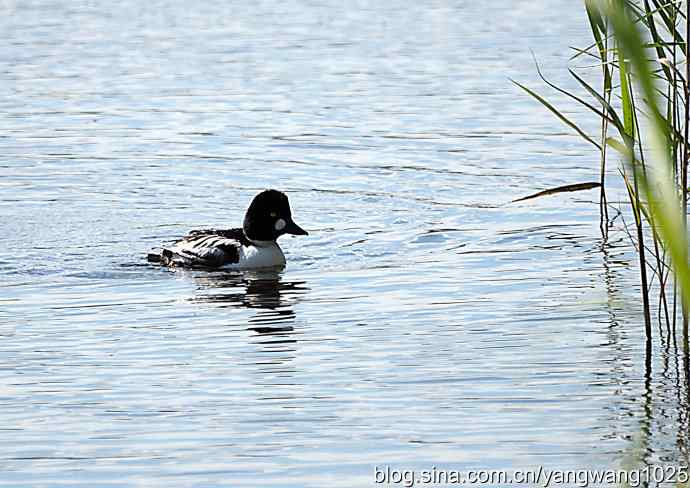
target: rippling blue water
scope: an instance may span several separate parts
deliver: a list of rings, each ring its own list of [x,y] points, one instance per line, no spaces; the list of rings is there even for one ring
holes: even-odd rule
[[[653,378],[644,383],[644,352],[634,249],[619,228],[605,244],[599,236],[597,194],[589,192],[509,205],[510,200],[549,186],[597,179],[598,155],[510,82],[511,77],[538,87],[531,49],[553,79],[563,82],[569,46],[590,43],[582,5],[571,1],[424,2],[224,2],[4,2],[0,19],[0,112],[0,313],[1,486],[371,486],[375,467],[471,469],[596,468],[679,461],[684,457],[684,402],[680,397],[678,365],[672,350],[657,351]],[[288,192],[296,221],[311,232],[309,237],[282,239],[289,266],[282,272],[238,274],[164,270],[144,263],[147,250],[201,226],[237,226],[252,195],[269,186]],[[597,123],[567,101],[553,97],[594,132]]]

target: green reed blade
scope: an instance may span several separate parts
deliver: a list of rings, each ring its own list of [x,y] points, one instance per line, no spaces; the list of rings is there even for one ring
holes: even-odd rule
[[[541,96],[532,90],[513,79],[509,80],[529,94],[541,103],[563,122],[576,131],[579,135],[599,149],[602,147],[581,129]]]
[[[510,203],[514,203],[546,196],[567,192],[573,192],[587,190],[600,187],[602,185],[598,182],[585,182],[581,183],[565,185],[548,189],[523,197],[514,200]]]

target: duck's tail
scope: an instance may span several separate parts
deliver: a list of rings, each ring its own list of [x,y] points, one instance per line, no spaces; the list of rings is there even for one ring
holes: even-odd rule
[[[151,263],[160,263],[161,261],[161,254],[149,253],[147,255],[147,261]]]

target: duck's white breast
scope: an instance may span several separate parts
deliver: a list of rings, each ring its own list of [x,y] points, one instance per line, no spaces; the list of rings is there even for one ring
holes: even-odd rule
[[[275,242],[271,242],[265,245],[242,246],[240,250],[240,255],[239,262],[235,264],[225,267],[233,269],[249,269],[275,267],[284,267],[286,263],[285,257],[280,247]]]

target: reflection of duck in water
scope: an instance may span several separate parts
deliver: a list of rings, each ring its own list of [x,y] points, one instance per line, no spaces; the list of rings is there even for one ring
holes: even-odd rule
[[[291,306],[299,301],[300,297],[309,290],[303,281],[286,282],[281,280],[281,273],[266,270],[240,273],[224,273],[218,272],[198,274],[194,278],[198,285],[199,294],[191,300],[198,302],[214,303],[226,307],[261,309],[258,313],[248,321],[252,324],[251,330],[261,333],[290,332],[293,328],[284,324],[294,320],[295,314]]]
[[[169,246],[165,247],[158,253],[150,253],[147,258],[151,262],[157,262],[167,266],[236,269],[251,269],[284,267],[286,263],[283,253],[276,240],[284,234],[307,235],[292,219],[290,206],[286,195],[276,190],[267,190],[258,194],[251,203],[245,215],[243,227],[226,230],[210,229],[192,231],[189,235]]]

